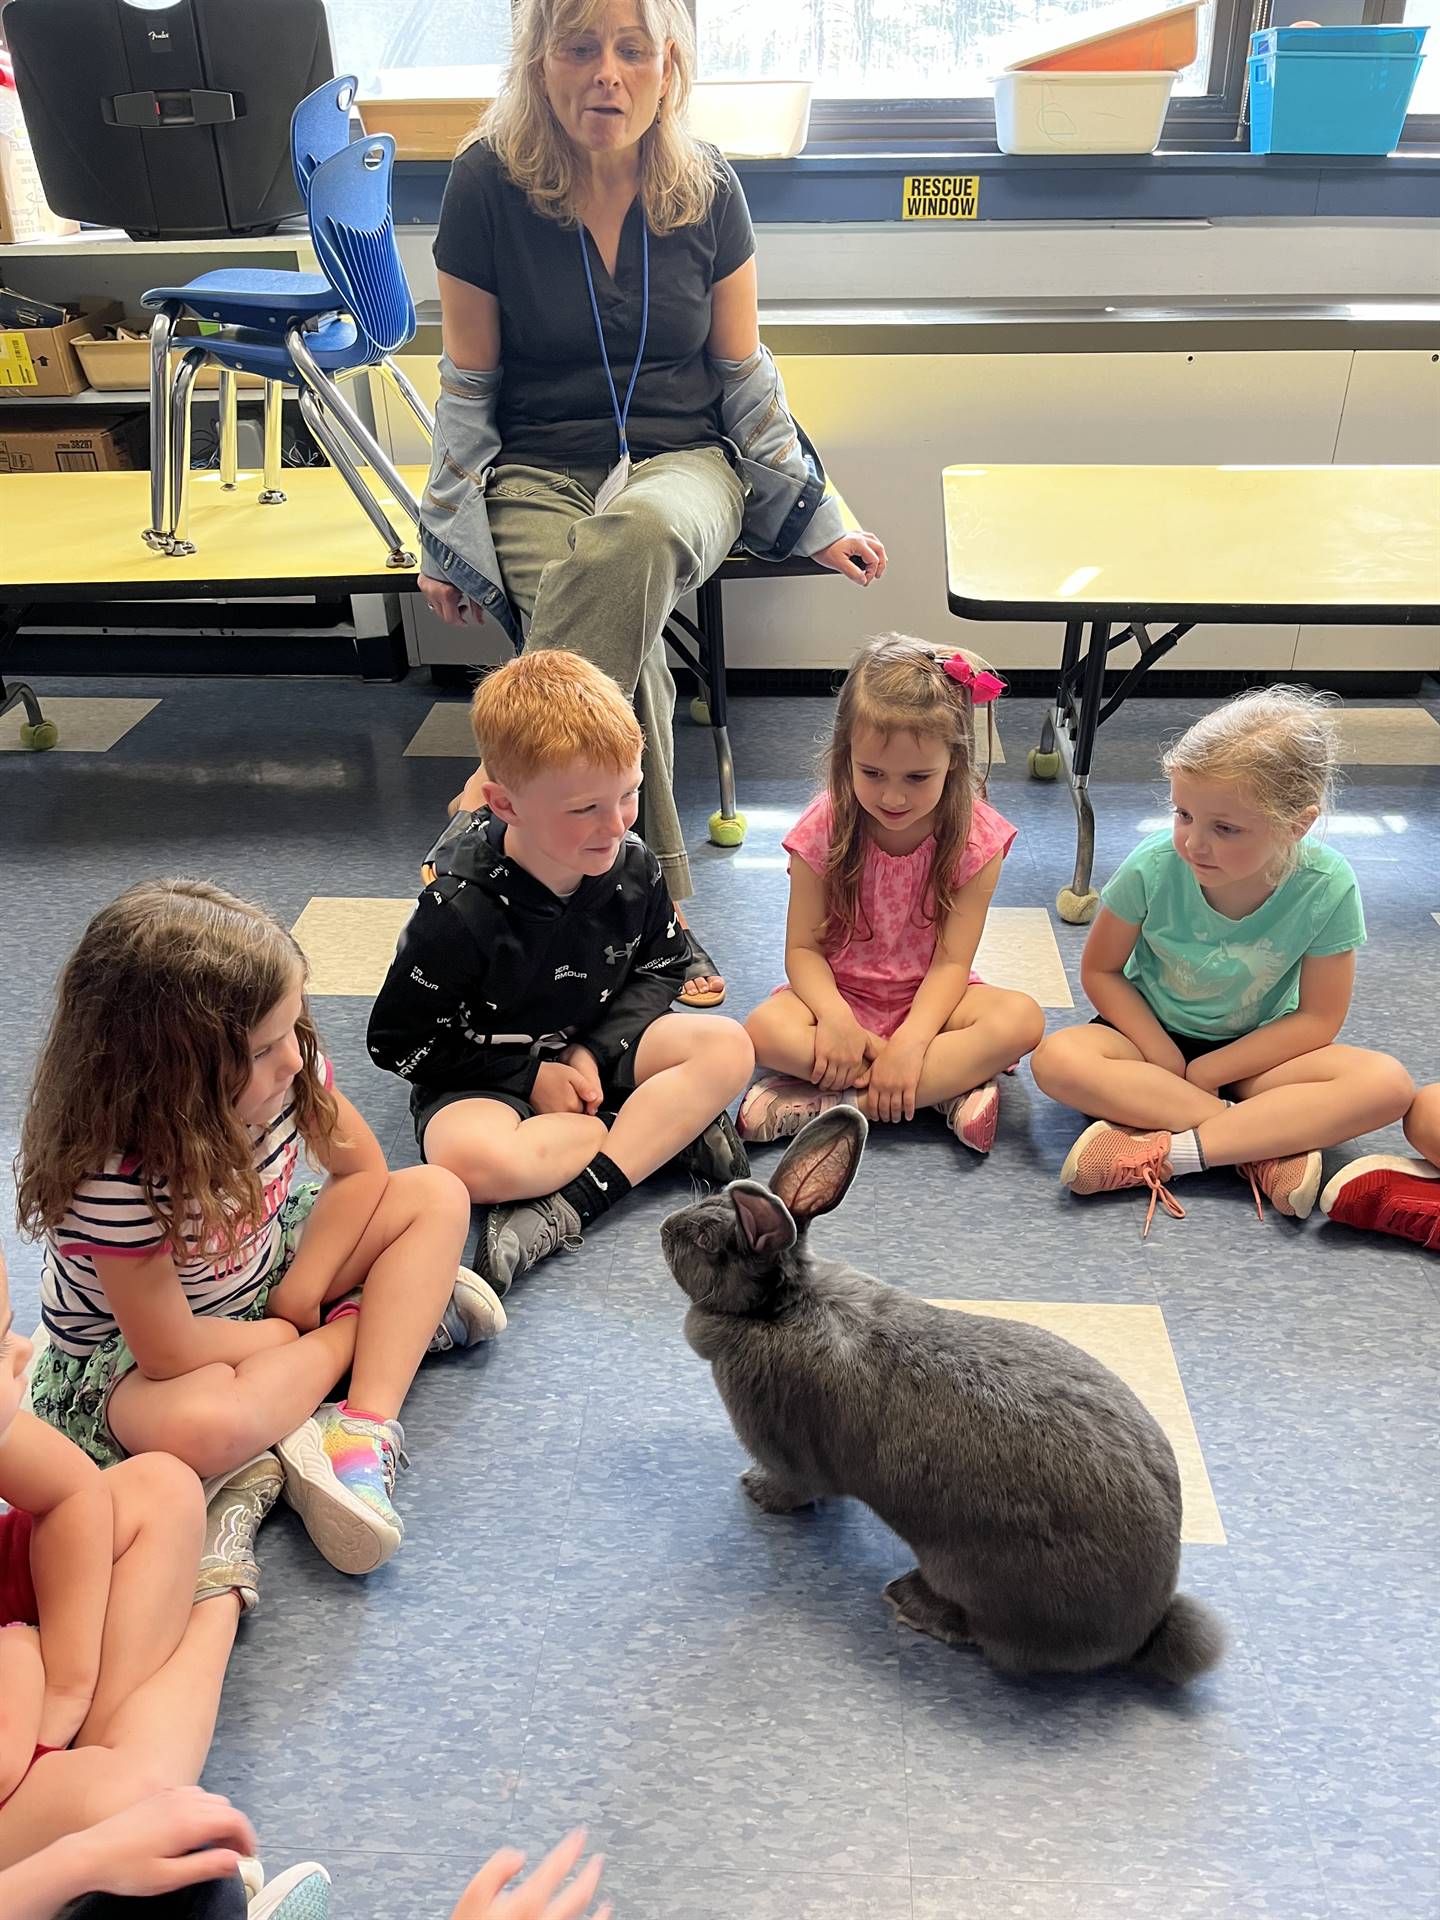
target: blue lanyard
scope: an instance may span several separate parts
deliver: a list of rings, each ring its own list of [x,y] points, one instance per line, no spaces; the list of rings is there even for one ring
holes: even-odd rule
[[[586,242],[586,230],[582,221],[576,223],[592,313],[600,349],[602,366],[609,390],[619,437],[619,454],[622,459],[628,458],[627,422],[631,403],[643,357],[648,330],[649,282],[648,226],[642,215],[642,313],[638,346],[622,409],[610,368],[605,336],[596,296]]]

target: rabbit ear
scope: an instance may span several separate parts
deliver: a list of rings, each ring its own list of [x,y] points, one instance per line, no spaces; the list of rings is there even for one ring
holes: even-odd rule
[[[868,1124],[858,1109],[844,1104],[821,1114],[804,1127],[787,1150],[770,1182],[773,1191],[788,1209],[802,1231],[813,1217],[834,1209],[843,1198],[855,1176],[868,1133]]]
[[[754,1181],[745,1180],[732,1183],[728,1189],[743,1237],[752,1252],[758,1254],[779,1254],[794,1244],[797,1237],[796,1224],[783,1202],[771,1191]]]

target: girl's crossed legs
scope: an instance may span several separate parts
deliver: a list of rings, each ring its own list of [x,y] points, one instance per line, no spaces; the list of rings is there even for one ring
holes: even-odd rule
[[[68,1833],[77,1832],[165,1786],[194,1784],[210,1747],[223,1679],[239,1616],[240,1598],[232,1589],[196,1604],[194,1594],[205,1521],[203,1494],[193,1473],[174,1459],[152,1454],[125,1461],[104,1474],[114,1508],[114,1557],[96,1690],[87,1716],[70,1748],[38,1758],[0,1811],[0,1868],[11,1865]]]

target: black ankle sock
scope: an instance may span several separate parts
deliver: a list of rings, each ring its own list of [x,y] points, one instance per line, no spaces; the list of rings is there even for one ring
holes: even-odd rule
[[[584,1227],[607,1211],[631,1190],[631,1184],[621,1170],[603,1152],[598,1154],[574,1179],[560,1190],[561,1195],[574,1207]]]

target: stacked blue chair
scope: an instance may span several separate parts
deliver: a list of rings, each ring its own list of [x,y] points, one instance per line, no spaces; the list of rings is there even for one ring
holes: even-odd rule
[[[179,287],[153,289],[143,303],[157,312],[151,333],[152,526],[143,536],[155,550],[171,554],[194,552],[188,533],[190,403],[195,375],[207,362],[220,368],[221,486],[235,486],[238,372],[249,372],[265,380],[263,504],[280,504],[280,422],[284,383],[300,385],[302,416],[387,544],[391,566],[413,565],[412,557],[362,478],[352,448],[376,469],[418,527],[418,506],[359,413],[340,395],[336,381],[377,366],[431,435],[434,419],[390,355],[415,333],[415,312],[395,242],[389,195],[395,145],[388,135],[349,144],[349,107],[357,82],[346,75],[302,100],[292,119],[290,159],[307,204],[321,275],[221,269]],[[176,343],[174,324],[185,313],[229,328],[227,333]]]

